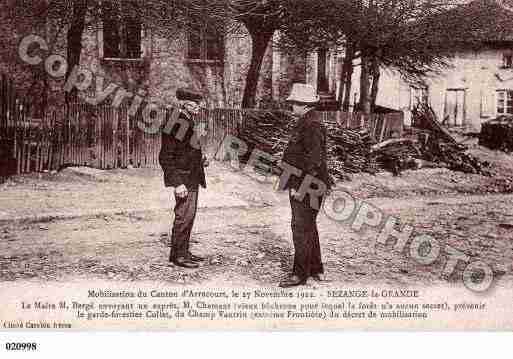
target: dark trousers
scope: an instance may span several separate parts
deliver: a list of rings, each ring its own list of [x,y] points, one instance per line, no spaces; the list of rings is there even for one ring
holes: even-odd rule
[[[191,233],[195,218],[197,209],[198,195],[198,190],[194,191],[189,191],[187,197],[183,198],[180,198],[175,195],[176,203],[174,209],[175,216],[172,231],[170,261],[174,261],[176,258],[187,257],[189,252],[189,245]]]
[[[314,209],[309,204],[308,195],[304,201],[298,201],[289,196],[291,205],[292,215],[291,226],[292,230],[294,247],[295,251],[293,273],[301,278],[306,278],[312,275],[320,274],[324,272],[322,263],[319,239],[316,220],[319,211]]]

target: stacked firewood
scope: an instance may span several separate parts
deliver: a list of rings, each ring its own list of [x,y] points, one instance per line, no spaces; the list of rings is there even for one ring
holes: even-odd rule
[[[329,168],[333,175],[339,178],[345,178],[345,173],[356,173],[365,172],[374,173],[377,171],[376,164],[371,155],[371,147],[374,143],[372,137],[365,129],[359,128],[353,129],[341,128],[337,123],[326,123],[328,135],[327,141],[328,155],[328,162]]]
[[[441,166],[446,167],[452,170],[466,173],[479,174],[490,176],[491,174],[488,168],[490,163],[481,161],[466,152],[466,148],[458,144],[451,143],[443,140],[434,135],[429,137],[425,143],[420,148],[422,155],[422,159],[436,163]]]
[[[500,150],[506,152],[513,152],[513,116],[500,116],[495,119],[485,122],[482,126],[479,138],[479,144],[494,150]]]
[[[438,138],[446,142],[451,143],[457,145],[457,142],[445,128],[440,124],[434,111],[428,104],[420,104],[415,108],[413,109],[412,114],[413,124],[415,128],[427,130]]]
[[[331,175],[339,179],[347,179],[347,173],[369,172],[374,173],[377,169],[371,155],[371,147],[374,143],[370,134],[363,129],[343,129],[335,122],[328,122],[324,124],[327,129],[327,143],[328,167]],[[296,118],[286,112],[266,111],[251,111],[246,113],[244,125],[239,131],[239,138],[247,144],[248,152],[238,160],[244,163],[249,159],[249,155],[254,148],[274,156],[274,160],[272,164],[276,165],[288,142],[292,130],[296,123]]]
[[[437,164],[442,167],[446,167],[452,170],[467,173],[490,175],[488,170],[489,164],[481,161],[466,152],[467,147],[457,142],[450,134],[437,120],[433,111],[429,106],[425,105],[413,110],[414,123],[419,127],[426,130],[423,138],[419,144],[419,149],[421,154],[420,158]]]
[[[295,123],[295,118],[286,112],[280,111],[248,111],[244,113],[243,124],[238,132],[238,138],[244,141],[248,148],[247,154],[239,159],[243,163],[248,161],[250,154],[256,149],[277,157],[282,152],[286,145],[290,136],[290,131]]]
[[[403,169],[411,168],[415,168],[418,164],[413,160],[422,157],[421,153],[413,140],[401,138],[402,139],[391,139],[375,145],[372,148],[372,157],[380,169],[391,172],[395,175],[399,175]]]
[[[365,172],[374,173],[383,170],[389,171],[397,175],[404,169],[427,167],[445,167],[455,171],[488,175],[488,163],[480,161],[466,152],[466,147],[460,144],[436,121],[435,114],[428,108],[414,113],[416,124],[423,128],[419,139],[406,138],[392,139],[376,144],[371,135],[363,128],[348,129],[341,126],[336,122],[327,121],[325,125],[327,130],[328,167],[331,175],[335,178],[346,180],[349,174]],[[292,129],[296,123],[296,119],[287,112],[269,111],[250,111],[245,114],[244,124],[238,131],[239,138],[245,142],[248,147],[247,153],[238,160],[245,164],[253,150],[257,149],[273,156],[269,163],[276,173],[281,156],[287,145]]]

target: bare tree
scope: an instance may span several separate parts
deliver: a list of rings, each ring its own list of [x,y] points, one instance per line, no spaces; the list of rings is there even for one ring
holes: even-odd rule
[[[491,0],[478,0],[468,4],[463,4],[449,0],[432,1],[426,0],[328,0],[319,4],[312,0],[300,0],[290,3],[287,11],[290,16],[283,29],[282,46],[295,46],[308,50],[313,50],[325,44],[345,47],[345,56],[341,80],[345,84],[344,99],[339,99],[344,109],[348,109],[354,60],[359,58],[360,74],[360,89],[359,110],[368,113],[374,107],[379,87],[379,70],[385,68],[399,72],[405,78],[416,81],[431,73],[436,73],[450,65],[450,59],[458,48],[472,46],[478,46],[485,37],[490,35],[490,31],[483,30],[493,28],[495,33],[502,33],[512,22],[497,17],[494,9],[499,5]]]
[[[244,25],[250,35],[252,44],[252,49],[250,65],[246,77],[246,81],[242,101],[242,108],[252,108],[256,106],[256,96],[257,86],[263,60],[267,49],[275,31],[280,27],[284,14],[284,10],[282,2],[278,0],[233,0],[228,2],[229,17]]]

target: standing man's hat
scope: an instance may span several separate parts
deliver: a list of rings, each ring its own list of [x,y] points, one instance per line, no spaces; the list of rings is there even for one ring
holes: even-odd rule
[[[177,100],[182,101],[188,101],[201,102],[204,98],[201,92],[191,88],[178,88],[176,92],[176,96]]]
[[[319,102],[319,97],[316,92],[313,86],[306,84],[298,83],[294,83],[292,89],[290,96],[285,101],[294,102],[308,104],[313,104]]]

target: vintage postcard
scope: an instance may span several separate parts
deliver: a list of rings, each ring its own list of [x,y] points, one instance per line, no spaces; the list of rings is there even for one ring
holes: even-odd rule
[[[266,0],[193,0],[181,1],[125,0],[6,0],[1,2],[0,106],[0,331],[151,330],[505,330],[513,329],[513,22],[513,4],[503,1]],[[36,350],[27,343],[12,343],[7,350]]]

